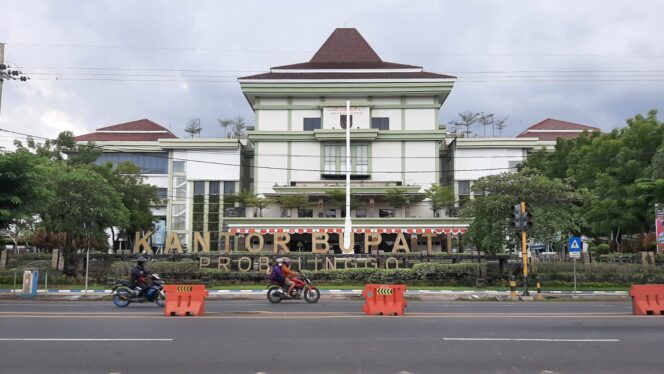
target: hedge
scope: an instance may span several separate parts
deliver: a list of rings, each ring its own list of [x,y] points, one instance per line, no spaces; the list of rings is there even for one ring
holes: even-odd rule
[[[594,263],[590,264],[577,264],[576,269],[577,284],[598,285],[628,286],[632,284],[655,283],[664,283],[664,267],[660,266],[645,266],[638,264],[627,264]],[[569,263],[540,263],[533,270],[533,275],[541,277],[544,285],[572,285],[574,280],[573,264]]]

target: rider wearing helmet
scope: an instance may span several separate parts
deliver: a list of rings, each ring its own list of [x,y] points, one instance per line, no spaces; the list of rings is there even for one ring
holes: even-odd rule
[[[149,271],[145,270],[144,265],[147,260],[145,257],[141,256],[137,260],[137,265],[132,268],[130,282],[133,288],[136,295],[137,296],[141,295],[149,286],[145,283],[145,277],[151,274]]]
[[[297,275],[294,271],[290,270],[289,265],[291,261],[289,258],[285,257],[283,258],[282,259],[282,263],[281,270],[285,277],[284,284],[288,286],[289,287],[287,293],[287,295],[291,296],[291,293],[295,285],[295,283],[290,279],[296,277]]]

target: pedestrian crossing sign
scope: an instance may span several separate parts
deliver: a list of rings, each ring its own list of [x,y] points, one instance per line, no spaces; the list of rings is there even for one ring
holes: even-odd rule
[[[579,258],[581,257],[582,245],[583,247],[582,241],[580,237],[570,237],[569,239],[568,246],[570,258]]]

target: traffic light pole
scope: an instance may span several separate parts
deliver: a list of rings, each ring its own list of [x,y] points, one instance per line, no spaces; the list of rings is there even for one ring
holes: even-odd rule
[[[527,240],[526,231],[524,226],[522,223],[521,230],[522,257],[523,259],[523,272],[525,289],[522,296],[530,296],[528,289],[528,265],[527,244]],[[522,217],[524,217],[526,212],[525,202],[520,202],[520,212]]]

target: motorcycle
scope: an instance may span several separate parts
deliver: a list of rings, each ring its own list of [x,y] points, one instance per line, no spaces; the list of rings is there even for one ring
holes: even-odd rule
[[[112,288],[112,296],[114,304],[119,307],[125,307],[132,303],[154,302],[159,307],[165,307],[165,293],[163,289],[165,282],[156,274],[147,275],[152,279],[150,286],[138,296],[128,281],[120,281]]]
[[[295,285],[290,296],[287,292],[288,288],[280,286],[277,282],[272,281],[270,285],[268,285],[267,298],[271,303],[279,303],[285,299],[299,299],[303,297],[307,303],[316,303],[320,297],[320,292],[307,276],[305,276],[300,273],[297,277],[291,279],[295,284]]]

